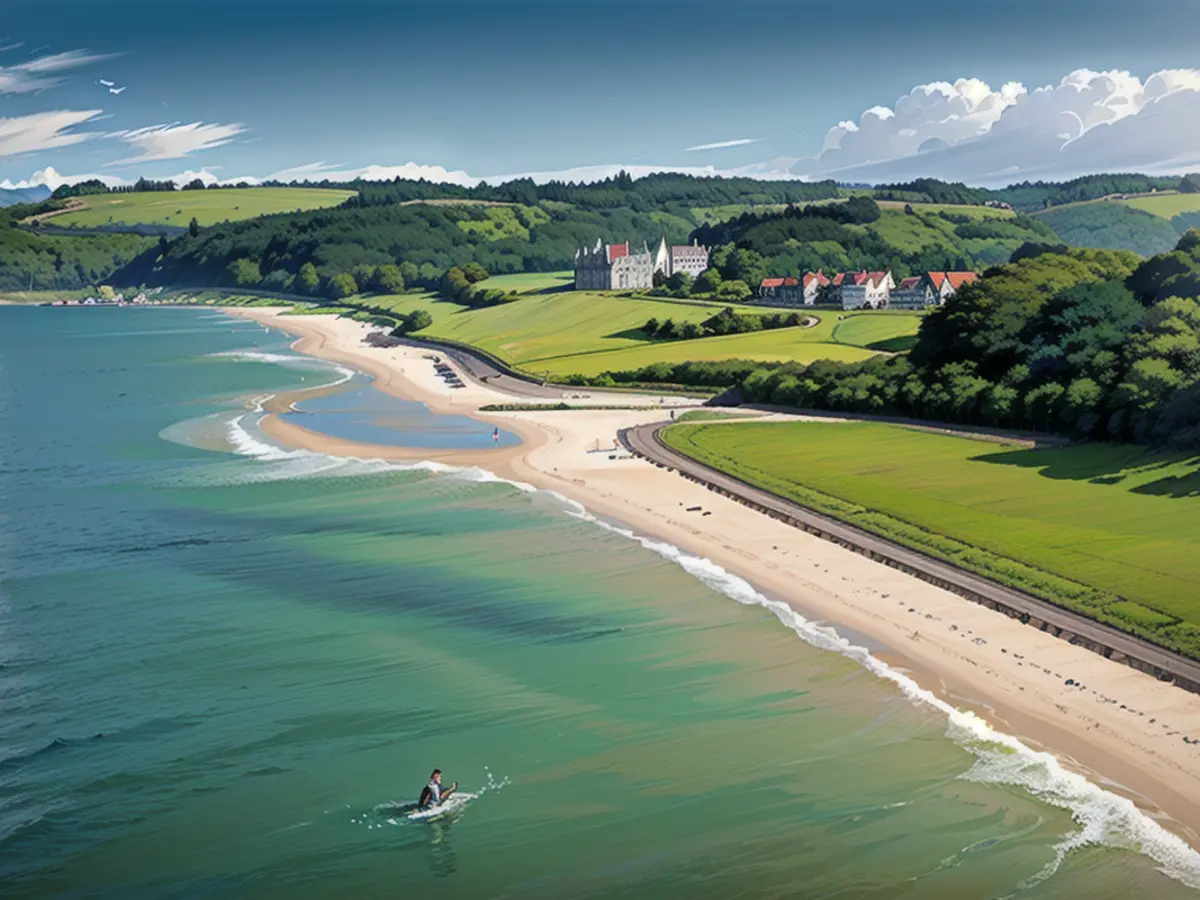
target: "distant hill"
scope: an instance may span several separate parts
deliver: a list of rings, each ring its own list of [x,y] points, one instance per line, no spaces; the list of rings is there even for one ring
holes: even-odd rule
[[[95,227],[119,224],[132,225],[158,224],[186,228],[194,217],[202,227],[226,221],[237,221],[278,213],[288,213],[338,206],[354,195],[352,191],[302,187],[252,187],[170,191],[120,192],[87,195],[80,198],[87,207],[55,216],[52,223],[59,227]]]
[[[1034,215],[1036,219],[1052,229],[1065,243],[1075,246],[1100,249],[1129,250],[1146,257],[1173,249],[1180,236],[1180,231],[1173,222],[1122,202],[1102,200],[1054,207]]]
[[[51,195],[51,190],[45,186],[36,186],[31,188],[15,189],[0,189],[0,207],[7,207],[15,205],[39,203],[48,199]]]

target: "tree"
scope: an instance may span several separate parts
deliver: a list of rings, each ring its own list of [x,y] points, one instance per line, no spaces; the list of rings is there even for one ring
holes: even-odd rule
[[[358,286],[353,276],[349,272],[344,272],[333,276],[329,280],[327,286],[328,295],[334,299],[342,299],[357,294],[359,290]]]
[[[729,280],[722,282],[716,293],[718,298],[725,301],[740,302],[747,300],[751,296],[751,292],[749,288],[743,281],[737,280]]]
[[[235,285],[240,287],[257,285],[262,281],[262,277],[258,261],[241,258],[229,264],[228,271]]]
[[[1083,438],[1093,435],[1104,418],[1102,414],[1102,403],[1104,392],[1100,385],[1089,378],[1079,378],[1069,383],[1064,397],[1063,416],[1067,426]]]
[[[398,268],[406,286],[415,284],[421,277],[418,266],[411,262],[405,261],[400,263]]]
[[[190,237],[195,238],[199,236],[201,230],[198,221],[194,216],[189,222],[188,231]]]
[[[422,309],[418,309],[409,314],[402,319],[396,331],[401,334],[406,334],[422,330],[432,325],[432,315],[427,311]]]
[[[306,262],[299,269],[296,280],[296,287],[302,292],[308,294],[315,294],[320,285],[320,278],[314,265],[310,262]]]
[[[693,283],[693,278],[687,271],[681,271],[673,274],[667,282],[668,287],[679,296],[685,297],[690,295]]]
[[[401,293],[405,288],[405,280],[398,266],[389,264],[380,266],[376,270],[372,286],[378,292],[384,294],[392,294]]]
[[[697,278],[693,286],[693,293],[699,293],[710,294],[715,292],[720,285],[722,279],[719,271],[710,267],[700,274]]]
[[[469,283],[474,284],[487,279],[489,276],[487,270],[477,262],[471,262],[461,270],[463,275]]]
[[[1029,423],[1038,429],[1045,431],[1051,431],[1056,417],[1059,403],[1065,391],[1061,384],[1053,383],[1048,383],[1035,388],[1026,395],[1024,406]]]
[[[704,331],[696,322],[689,322],[684,324],[680,330],[680,338],[687,340],[696,339],[704,336]]]
[[[200,178],[196,178],[183,186],[182,190],[203,190],[207,187],[205,184]]]
[[[642,330],[644,333],[650,336],[654,336],[657,332],[659,328],[659,323],[657,319],[652,317],[643,325]]]

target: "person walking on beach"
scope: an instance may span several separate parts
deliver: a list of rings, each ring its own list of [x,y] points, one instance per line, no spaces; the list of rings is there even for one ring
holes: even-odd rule
[[[418,804],[418,810],[425,810],[439,805],[451,796],[457,789],[457,782],[447,789],[443,790],[441,786],[442,774],[440,769],[434,769],[427,784],[422,791]]]

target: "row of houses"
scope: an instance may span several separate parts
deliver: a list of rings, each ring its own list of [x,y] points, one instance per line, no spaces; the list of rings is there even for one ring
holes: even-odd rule
[[[842,272],[828,276],[819,270],[807,273],[800,279],[789,277],[764,278],[759,286],[758,297],[760,303],[775,306],[810,306],[819,303],[837,303],[845,310],[894,308],[905,309],[919,309],[941,305],[963,285],[978,278],[975,272],[927,272],[896,283],[891,272]]]
[[[618,244],[605,244],[598,239],[594,247],[577,249],[574,259],[575,286],[576,290],[603,290],[648,289],[653,287],[654,274],[659,271],[668,278],[679,272],[685,272],[694,278],[708,268],[709,248],[697,244],[668,246],[664,235],[656,252],[652,255],[644,242],[640,252],[632,252],[629,242]]]

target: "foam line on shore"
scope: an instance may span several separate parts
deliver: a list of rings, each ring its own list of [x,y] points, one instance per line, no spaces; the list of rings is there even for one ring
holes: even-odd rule
[[[354,369],[316,357],[302,356],[293,354],[275,353],[253,349],[241,349],[211,353],[210,357],[233,359],[240,361],[282,365],[291,368],[306,371],[326,371],[332,368],[339,377],[335,380],[325,384],[306,386],[306,390],[333,387],[346,383],[358,374]]]

